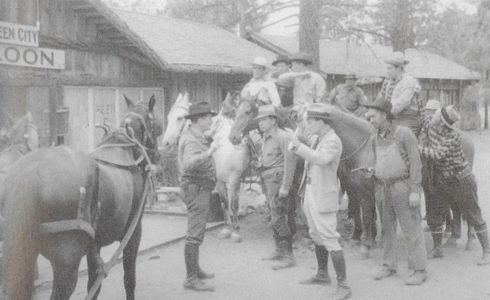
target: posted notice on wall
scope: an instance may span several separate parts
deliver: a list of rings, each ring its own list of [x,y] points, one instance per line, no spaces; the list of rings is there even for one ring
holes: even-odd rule
[[[4,43],[24,46],[39,47],[39,30],[37,27],[0,21],[0,43]]]
[[[61,50],[43,48],[25,47],[16,45],[0,44],[0,64],[27,67],[50,69],[65,69],[65,52]]]

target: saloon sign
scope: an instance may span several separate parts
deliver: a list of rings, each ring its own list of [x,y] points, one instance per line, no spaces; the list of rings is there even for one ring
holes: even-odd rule
[[[39,29],[36,27],[11,23],[5,22],[0,22],[0,65],[8,65],[37,68],[50,69],[65,69],[65,52],[61,50],[38,48],[39,42]]]

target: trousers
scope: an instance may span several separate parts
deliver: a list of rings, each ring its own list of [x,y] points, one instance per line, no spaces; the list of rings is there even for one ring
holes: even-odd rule
[[[183,194],[183,200],[187,208],[188,218],[188,223],[187,232],[185,240],[185,244],[192,245],[199,245],[203,242],[205,233],[207,220],[209,212],[212,189],[209,187],[190,182],[182,182],[181,187]]]
[[[408,267],[412,270],[425,270],[427,263],[425,243],[421,221],[420,207],[412,208],[409,205],[409,198],[411,190],[408,179],[404,179],[387,184],[376,182],[376,197],[378,202],[382,207],[382,212],[381,217],[383,237],[383,264],[391,269],[396,269],[396,250],[397,228],[397,221],[401,228],[403,237],[406,242],[408,249]]]
[[[487,230],[487,226],[482,216],[480,207],[478,203],[477,186],[473,173],[461,178],[440,179],[435,185],[435,194],[437,195],[432,202],[431,209],[427,211],[427,222],[433,233],[442,232],[446,214],[450,206],[457,207],[470,226],[473,226],[476,232],[482,232]]]
[[[287,197],[280,198],[278,194],[282,183],[283,171],[269,172],[262,174],[262,178],[265,191],[266,198],[270,211],[271,220],[270,224],[275,234],[282,238],[290,237],[295,232],[294,223],[294,214],[293,216],[293,220],[289,220],[292,214],[291,209],[295,207],[291,203],[293,199],[289,194]]]

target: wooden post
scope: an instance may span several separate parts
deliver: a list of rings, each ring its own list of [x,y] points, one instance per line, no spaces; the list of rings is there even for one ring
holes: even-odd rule
[[[88,152],[92,151],[95,147],[95,103],[94,92],[94,88],[90,87],[89,89],[88,87],[88,149],[89,147]]]

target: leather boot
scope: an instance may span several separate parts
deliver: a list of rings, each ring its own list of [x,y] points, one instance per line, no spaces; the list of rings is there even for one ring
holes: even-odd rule
[[[483,232],[476,233],[482,247],[482,257],[477,263],[477,265],[481,266],[490,264],[490,245],[487,231],[483,231]]]
[[[430,252],[429,257],[430,258],[441,258],[443,257],[442,242],[442,233],[432,233],[434,247],[432,251]]]
[[[334,268],[336,272],[337,278],[337,290],[333,298],[333,299],[338,300],[342,300],[350,298],[351,294],[351,290],[346,281],[346,267],[344,255],[343,250],[337,251],[330,251]]]
[[[274,270],[279,270],[296,266],[296,262],[293,254],[292,247],[292,238],[290,237],[286,237],[288,238],[282,239],[279,243],[279,247],[284,254],[283,255],[282,259],[276,264],[272,266],[273,271]]]
[[[187,277],[183,285],[184,289],[189,289],[197,291],[214,291],[214,287],[205,283],[198,278],[198,261],[199,245],[186,244],[184,249],[186,270],[187,272]]]
[[[324,246],[315,245],[315,251],[317,262],[318,268],[316,274],[309,278],[300,282],[300,284],[314,284],[327,285],[331,283],[331,280],[328,274],[328,252]]]
[[[198,268],[197,277],[200,279],[211,279],[215,277],[215,274],[213,273],[208,273],[201,269],[199,261],[199,252],[198,250],[197,259],[197,264]]]
[[[281,248],[280,245],[280,243],[278,235],[275,232],[273,236],[275,244],[275,249],[272,253],[267,256],[263,257],[262,260],[281,260],[283,257],[284,253]]]

